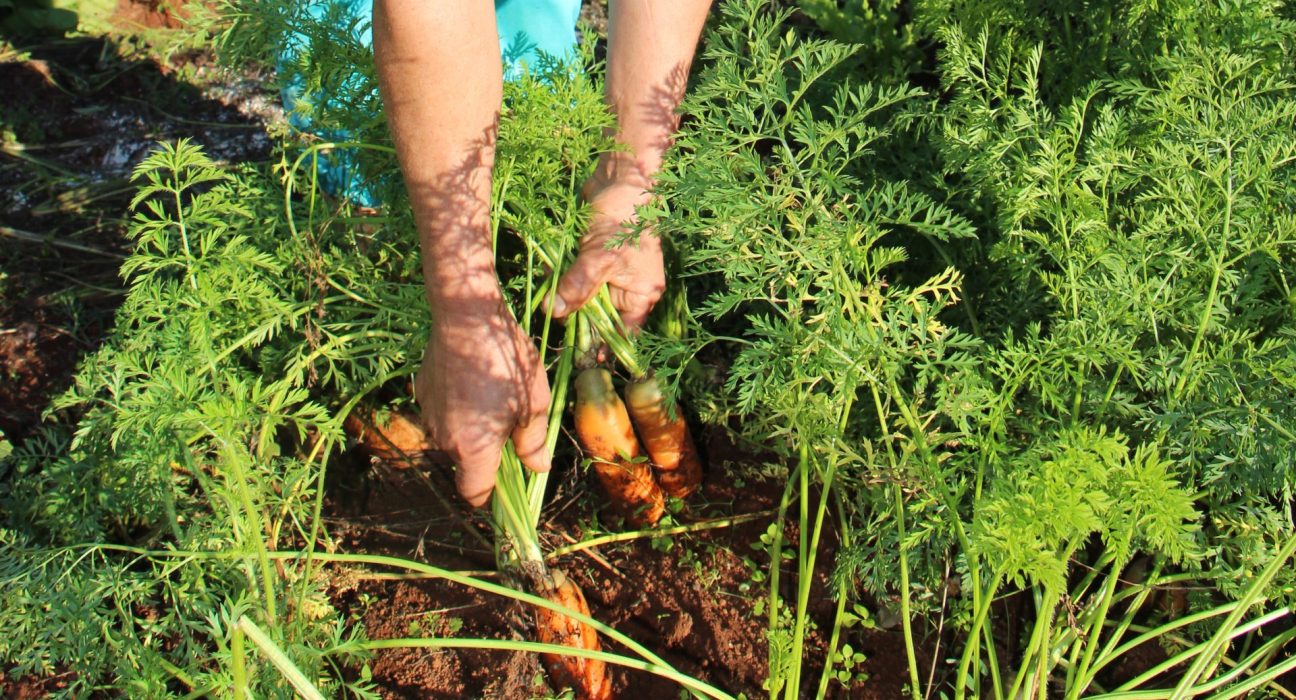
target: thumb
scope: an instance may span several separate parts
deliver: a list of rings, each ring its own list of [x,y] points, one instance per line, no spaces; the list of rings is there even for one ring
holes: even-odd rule
[[[563,318],[577,310],[596,294],[601,284],[605,282],[611,265],[614,259],[601,251],[584,253],[578,256],[571,266],[560,278],[552,305],[552,314],[558,318]]]

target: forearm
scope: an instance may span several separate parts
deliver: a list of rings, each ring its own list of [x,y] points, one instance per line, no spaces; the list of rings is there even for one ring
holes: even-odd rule
[[[650,186],[678,125],[677,111],[686,87],[689,69],[711,0],[613,0],[610,4],[608,74],[605,100],[617,118],[616,142],[626,149],[603,158],[595,178],[603,184],[619,182]]]
[[[502,94],[502,72],[493,5],[482,0],[374,0],[374,53],[384,105],[419,232],[427,294],[434,312],[448,310],[465,311],[498,309],[500,295],[491,247],[489,208],[496,127]]]

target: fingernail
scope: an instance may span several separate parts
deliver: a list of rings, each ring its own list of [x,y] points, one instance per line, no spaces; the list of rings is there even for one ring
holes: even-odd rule
[[[567,314],[567,306],[561,296],[555,296],[551,304],[551,312],[553,316],[561,317]]]

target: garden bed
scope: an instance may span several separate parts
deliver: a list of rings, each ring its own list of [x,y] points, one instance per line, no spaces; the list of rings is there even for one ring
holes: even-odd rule
[[[657,528],[626,536],[565,431],[572,411],[552,410],[557,465],[546,487],[506,458],[498,490],[541,484],[535,550],[582,587],[606,650],[629,664],[660,656],[659,675],[616,667],[612,684],[621,697],[673,697],[687,681],[713,686],[716,697],[1122,697],[1156,688],[1185,697],[1293,696],[1296,416],[1294,128],[1291,9],[1243,1],[1231,12],[1169,0],[1143,13],[1021,12],[1005,3],[880,2],[868,18],[840,12],[837,3],[731,0],[717,5],[660,192],[666,206],[640,212],[676,244],[673,333],[653,327],[634,350],[685,403],[708,464],[705,487]],[[215,70],[209,35],[182,29],[155,5],[121,2],[113,33],[0,46],[0,212],[0,622],[0,693],[6,697],[285,694],[294,669],[336,697],[542,697],[551,692],[531,644],[537,576],[515,576],[527,517],[470,510],[455,496],[450,465],[424,454],[413,465],[369,460],[343,429],[354,406],[411,410],[408,384],[428,333],[414,231],[384,124],[374,118],[374,76],[353,33],[278,0],[253,0],[225,38],[232,73]],[[507,85],[497,147],[499,270],[517,318],[540,338],[557,388],[574,341],[530,304],[584,229],[576,184],[606,141],[596,66],[580,77],[559,69]],[[310,158],[336,156],[340,147],[286,131],[266,73],[286,32],[309,32],[320,50],[300,64],[308,86],[348,74],[311,117],[365,145],[350,154],[391,207],[362,210],[317,190]]]
[[[582,587],[594,616],[646,644],[678,669],[734,693],[760,696],[767,671],[765,617],[758,613],[767,591],[753,578],[761,569],[761,554],[752,547],[772,521],[782,490],[782,481],[759,476],[759,459],[735,446],[718,430],[705,443],[711,469],[704,488],[677,519],[681,523],[738,519],[736,524],[673,537],[609,544],[562,556],[555,561]],[[489,521],[444,496],[454,490],[445,465],[424,465],[410,469],[358,458],[338,470],[329,524],[341,550],[410,558],[454,570],[491,571],[494,567]],[[334,600],[344,614],[358,617],[371,639],[409,637],[414,629],[425,635],[528,639],[531,622],[526,607],[447,582],[370,580],[342,574],[335,583]],[[411,649],[384,651],[370,662],[373,677],[385,698],[524,697],[542,671],[533,654],[503,652]],[[895,628],[863,630],[849,640],[867,659],[856,669],[858,681],[835,687],[833,697],[898,698],[907,680],[901,632]],[[593,529],[598,499],[593,486],[567,468],[558,478],[552,509],[546,511],[541,535],[551,550],[608,533]],[[613,674],[619,697],[672,697],[676,691],[674,684],[645,673],[618,668]],[[823,595],[815,606],[816,619],[830,625],[831,601]],[[830,570],[825,566],[818,573],[818,589],[822,594]]]

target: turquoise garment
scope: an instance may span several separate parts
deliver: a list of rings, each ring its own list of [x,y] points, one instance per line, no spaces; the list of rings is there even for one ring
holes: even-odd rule
[[[497,27],[506,80],[516,76],[521,67],[541,54],[562,57],[571,56],[577,45],[575,25],[579,17],[581,0],[495,0]],[[303,80],[291,70],[296,57],[311,50],[309,39],[301,34],[293,34],[288,40],[279,57],[278,68],[285,77],[282,99],[292,127],[327,140],[338,142],[351,140],[347,132],[315,126],[297,107],[302,99]],[[379,202],[361,181],[353,152],[336,150],[319,158],[317,170],[321,186],[329,193],[347,197],[361,206],[377,206]],[[331,26],[348,27],[353,39],[366,47],[372,47],[372,0],[320,0],[310,2],[303,12],[315,21],[328,21]]]
[[[558,57],[565,57],[572,54],[577,45],[575,27],[579,17],[581,0],[496,0],[495,5],[498,33],[501,45],[501,52],[506,68],[506,79],[515,74],[519,67],[542,53]]]

